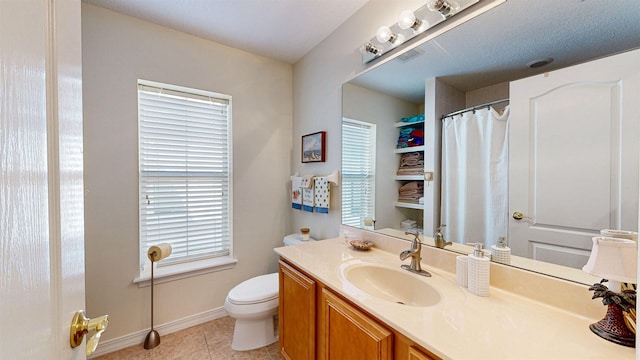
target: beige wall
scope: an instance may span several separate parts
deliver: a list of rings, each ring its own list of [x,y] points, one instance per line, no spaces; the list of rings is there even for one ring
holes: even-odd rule
[[[342,84],[367,68],[362,62],[358,49],[374,36],[379,26],[394,24],[400,12],[407,9],[417,9],[424,5],[424,1],[402,0],[393,1],[383,0],[371,0],[301,60],[294,65],[294,111],[292,171],[302,174],[327,174],[341,168],[341,150]],[[296,211],[292,213],[292,231],[304,226],[311,228],[311,236],[318,239],[335,237],[339,235],[339,226],[341,222],[340,205],[340,188],[332,187],[330,214],[318,214]],[[301,164],[299,149],[301,136],[315,131],[327,131],[327,162],[321,163]]]
[[[156,289],[155,325],[162,324],[223,306],[226,293],[239,282],[256,275],[276,271],[277,260],[271,248],[279,246],[291,227],[288,191],[292,150],[292,66],[138,20],[83,3],[82,8],[85,199],[86,235],[86,297],[88,313],[93,316],[107,313],[111,316],[109,329],[103,339],[117,338],[149,327],[150,289],[132,284],[132,279],[138,275],[137,151],[137,103],[136,82],[139,78],[227,94],[233,96],[233,116],[234,256],[239,260],[236,268],[157,285]]]

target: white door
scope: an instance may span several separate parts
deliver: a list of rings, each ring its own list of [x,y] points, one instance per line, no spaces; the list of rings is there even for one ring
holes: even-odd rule
[[[591,237],[598,235],[601,229],[614,229],[637,230],[640,100],[640,50],[622,54],[513,82],[510,87],[511,98],[509,180],[509,228],[510,246],[514,254],[548,262],[579,268],[586,263],[592,246]],[[514,218],[515,211],[525,216],[520,220]]]
[[[84,345],[72,350],[69,343],[70,324],[75,311],[84,308],[83,186],[81,73],[80,0],[1,0],[0,5],[0,359],[85,359]]]

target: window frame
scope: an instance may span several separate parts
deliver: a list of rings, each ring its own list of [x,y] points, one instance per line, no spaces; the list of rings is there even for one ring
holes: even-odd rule
[[[142,227],[142,212],[143,208],[140,203],[143,195],[141,157],[141,140],[143,139],[140,128],[141,124],[140,109],[140,87],[149,87],[174,93],[182,93],[191,98],[205,97],[218,99],[227,102],[227,111],[226,128],[227,140],[226,144],[228,157],[226,164],[227,175],[226,179],[227,193],[226,197],[227,205],[227,237],[228,255],[207,255],[186,257],[172,261],[162,261],[155,263],[154,274],[155,282],[160,283],[211,272],[233,268],[237,262],[233,255],[233,136],[232,127],[233,123],[232,108],[232,96],[218,93],[175,85],[146,80],[138,79],[136,86],[136,97],[138,109],[137,117],[138,127],[137,139],[138,143],[137,151],[138,189],[138,250],[140,270],[138,275],[133,281],[141,287],[150,285],[150,263],[147,258],[147,250],[143,244]]]

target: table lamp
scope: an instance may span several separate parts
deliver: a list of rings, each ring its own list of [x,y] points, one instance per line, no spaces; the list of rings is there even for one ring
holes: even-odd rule
[[[589,326],[592,332],[605,339],[624,346],[635,347],[635,331],[626,324],[623,312],[635,312],[636,294],[634,290],[621,290],[621,282],[636,284],[637,268],[637,243],[633,240],[617,238],[601,237],[592,237],[593,244],[592,251],[587,263],[582,269],[588,273],[603,278],[601,282],[594,285],[588,289],[595,292],[592,299],[602,297],[604,305],[607,305],[607,312],[603,319]],[[609,282],[608,288],[602,283]]]

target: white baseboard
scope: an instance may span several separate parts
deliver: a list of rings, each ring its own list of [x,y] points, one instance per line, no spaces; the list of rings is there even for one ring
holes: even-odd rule
[[[191,315],[187,317],[159,325],[153,327],[162,335],[166,335],[172,333],[197,325],[227,316],[227,314],[223,307],[222,307]],[[104,341],[100,341],[99,345],[95,353],[87,359],[103,355],[136,345],[141,345],[144,341],[146,336],[150,330],[149,328],[116,338]]]

